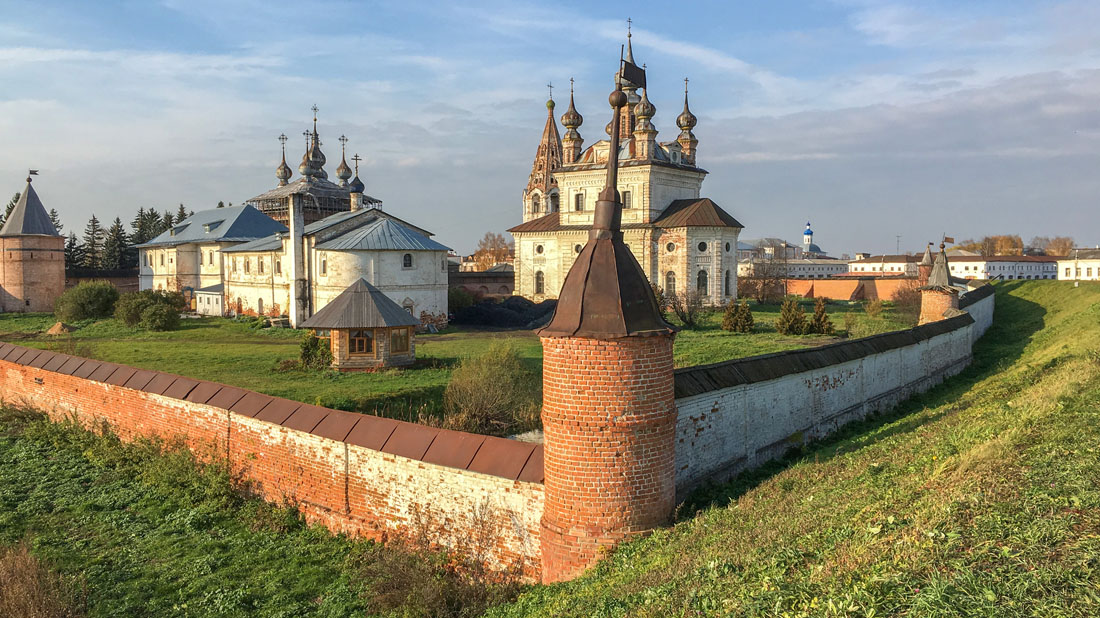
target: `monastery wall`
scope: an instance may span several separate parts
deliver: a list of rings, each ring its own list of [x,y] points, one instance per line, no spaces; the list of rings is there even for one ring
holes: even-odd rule
[[[739,472],[782,456],[789,449],[828,435],[847,423],[887,409],[915,394],[925,391],[963,370],[970,363],[972,343],[992,324],[994,298],[992,287],[984,286],[965,295],[967,313],[911,329],[809,349],[791,351],[678,370],[676,374],[676,400],[678,412],[676,453],[677,491],[682,496],[703,481],[728,479]]]
[[[88,428],[106,421],[124,440],[144,436],[181,439],[199,456],[223,458],[255,486],[266,499],[295,504],[309,521],[322,523],[331,529],[381,540],[395,536],[432,539],[439,546],[470,554],[498,568],[520,567],[530,577],[537,577],[539,566],[539,521],[543,510],[542,445],[443,430],[387,419],[321,408],[214,383],[0,343],[0,399],[8,404],[29,406],[47,412],[53,420],[72,418]]]

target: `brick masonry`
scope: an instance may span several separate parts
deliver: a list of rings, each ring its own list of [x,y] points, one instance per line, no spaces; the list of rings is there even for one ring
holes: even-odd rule
[[[309,521],[322,523],[331,529],[380,540],[400,535],[469,554],[499,569],[519,569],[529,579],[537,579],[539,570],[539,519],[543,511],[542,447],[511,440],[435,429],[388,419],[333,410],[272,397],[233,387],[0,343],[0,396],[6,403],[31,406],[47,412],[55,421],[71,417],[89,428],[106,421],[124,440],[142,436],[183,439],[192,450],[205,457],[223,457],[269,500],[295,504]]]

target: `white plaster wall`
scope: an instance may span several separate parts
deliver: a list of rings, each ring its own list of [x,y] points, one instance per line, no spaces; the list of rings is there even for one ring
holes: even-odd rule
[[[738,472],[781,456],[790,448],[827,435],[846,423],[889,408],[959,372],[970,362],[973,332],[980,327],[977,322],[918,343],[815,370],[677,399],[678,418],[676,450],[677,486],[680,493],[686,492],[703,480],[727,478]],[[993,306],[991,297],[980,302]],[[982,304],[979,311],[985,312],[987,305]]]

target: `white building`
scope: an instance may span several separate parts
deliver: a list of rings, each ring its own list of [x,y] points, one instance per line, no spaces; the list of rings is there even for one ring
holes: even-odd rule
[[[624,79],[621,86],[629,101],[615,121],[620,127],[618,189],[623,206],[621,217],[624,241],[651,282],[662,287],[668,295],[690,290],[701,294],[706,304],[719,305],[737,296],[737,240],[743,225],[714,202],[701,196],[701,184],[707,172],[696,165],[697,140],[692,132],[697,120],[688,107],[686,90],[684,109],[675,120],[680,132],[675,141],[659,142],[652,120],[656,111],[644,90]],[[578,130],[584,120],[577,111],[571,91],[569,110],[560,118],[566,128],[565,137],[560,139],[553,113],[554,101],[547,101],[548,116],[523,199],[523,223],[509,230],[515,238],[515,293],[536,300],[557,298],[565,277],[588,238],[595,211],[595,204],[607,177],[606,167],[612,144],[605,138],[582,150],[582,139]],[[632,52],[628,44],[627,57],[632,63]]]
[[[848,273],[848,263],[840,260],[823,258],[801,258],[800,259],[774,260],[763,263],[775,273],[784,273],[784,278],[805,279],[826,278]],[[751,259],[738,262],[738,276],[751,277],[756,274],[757,267],[762,263]]]
[[[285,232],[286,228],[255,208],[247,205],[214,209],[198,212],[146,243],[137,246],[139,253],[139,290],[151,289],[186,292],[221,284],[224,276],[224,264],[222,250],[278,232]]]
[[[1061,280],[1078,280],[1095,281],[1100,280],[1100,248],[1089,249],[1085,248],[1072,249],[1068,257],[1058,259],[1057,266],[1057,278]]]
[[[1057,279],[1058,260],[1054,256],[967,256],[957,255],[950,258],[949,264],[951,276],[962,279],[988,280],[993,279],[1010,280]]]
[[[918,265],[923,256],[909,255],[874,255],[856,259],[848,262],[847,272],[855,274],[907,276],[918,276]]]

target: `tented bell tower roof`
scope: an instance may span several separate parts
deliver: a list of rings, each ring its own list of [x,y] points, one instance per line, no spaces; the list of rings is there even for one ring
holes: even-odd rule
[[[0,231],[0,236],[40,235],[49,236],[60,236],[55,228],[40,199],[33,188],[29,175],[26,186],[10,215],[9,215]]]

